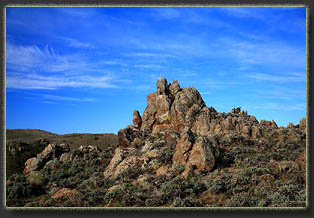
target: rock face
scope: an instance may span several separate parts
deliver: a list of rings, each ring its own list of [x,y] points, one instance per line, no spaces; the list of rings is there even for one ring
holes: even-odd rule
[[[63,154],[69,152],[70,152],[70,148],[68,144],[49,144],[49,145],[45,147],[45,148],[41,153],[37,154],[37,157],[34,157],[29,159],[25,162],[24,175],[26,176],[30,174],[33,171],[41,169],[46,163],[53,159],[58,158]]]
[[[177,143],[175,151],[172,162],[174,169],[178,164],[182,164],[186,167],[182,174],[184,177],[188,175],[190,169],[197,173],[212,170],[215,164],[214,150],[209,141],[206,137],[202,136],[195,139],[190,129],[185,129],[182,133],[180,141]]]

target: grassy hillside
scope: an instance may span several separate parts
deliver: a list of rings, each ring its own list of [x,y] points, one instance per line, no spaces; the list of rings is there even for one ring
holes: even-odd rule
[[[41,138],[45,138],[57,136],[57,134],[42,130],[38,129],[7,129],[6,132],[6,139],[9,140],[25,140],[27,141],[36,139]]]

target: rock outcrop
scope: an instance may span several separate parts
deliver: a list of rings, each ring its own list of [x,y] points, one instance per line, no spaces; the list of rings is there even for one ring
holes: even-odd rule
[[[234,108],[228,113],[219,113],[212,107],[207,107],[200,94],[194,87],[187,87],[181,88],[179,84],[176,80],[169,84],[165,78],[159,78],[157,81],[157,91],[149,94],[147,97],[147,104],[142,117],[138,111],[134,109],[133,118],[133,125],[130,125],[118,132],[119,146],[104,174],[107,178],[111,176],[115,177],[129,166],[132,165],[143,168],[148,159],[153,169],[158,169],[158,174],[168,171],[175,168],[179,164],[184,165],[185,169],[182,173],[183,176],[187,176],[189,172],[199,173],[213,170],[218,164],[223,165],[230,162],[231,158],[220,154],[229,153],[224,151],[224,147],[215,142],[216,146],[213,146],[213,137],[218,136],[230,141],[237,139],[239,143],[249,143],[255,140],[260,143],[266,140],[272,143],[282,143],[285,139],[295,144],[300,141],[293,128],[293,124],[289,124],[288,128],[291,129],[290,134],[281,134],[281,131],[274,120],[270,121],[263,120],[259,123],[255,116],[248,115],[248,111],[241,111],[240,107]],[[152,151],[159,153],[170,146],[173,150],[171,158],[172,165],[164,166],[154,157],[148,158],[143,156]],[[134,150],[134,148],[141,150],[142,154],[130,155],[129,149]],[[305,118],[300,121],[300,127],[305,128]],[[174,137],[169,138],[170,132]]]
[[[33,171],[41,169],[46,163],[56,158],[58,158],[63,154],[69,152],[70,152],[70,148],[68,144],[49,144],[49,145],[45,147],[45,148],[41,153],[37,154],[37,157],[34,157],[29,159],[25,162],[24,175],[26,176],[30,174]]]

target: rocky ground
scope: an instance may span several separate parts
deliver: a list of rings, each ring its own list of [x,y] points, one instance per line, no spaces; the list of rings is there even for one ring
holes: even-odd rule
[[[234,108],[228,113],[219,113],[212,107],[207,107],[196,88],[188,87],[181,88],[176,80],[169,84],[164,77],[157,80],[157,91],[148,95],[146,108],[142,117],[136,109],[133,114],[133,123],[118,132],[118,146],[109,146],[105,149],[86,144],[72,150],[67,143],[56,143],[45,145],[44,150],[26,161],[24,171],[10,176],[6,181],[7,206],[26,207],[168,207],[306,207],[306,122],[304,117],[297,126],[291,123],[286,127],[278,127],[275,122],[262,120],[258,122],[256,118],[239,108]]]

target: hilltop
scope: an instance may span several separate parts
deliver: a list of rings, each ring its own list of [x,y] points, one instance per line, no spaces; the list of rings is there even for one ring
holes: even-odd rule
[[[147,106],[142,116],[137,110],[133,110],[133,124],[119,130],[115,146],[102,147],[86,144],[73,149],[69,144],[62,142],[47,144],[41,152],[26,161],[24,171],[13,175],[7,179],[7,206],[48,207],[54,206],[118,207],[292,207],[306,207],[306,121],[303,117],[297,125],[290,123],[287,127],[278,127],[275,121],[258,120],[240,108],[232,108],[229,113],[220,113],[212,107],[207,107],[199,92],[193,87],[181,88],[177,80],[169,84],[165,78],[161,78],[157,80],[157,90],[147,96]]]

